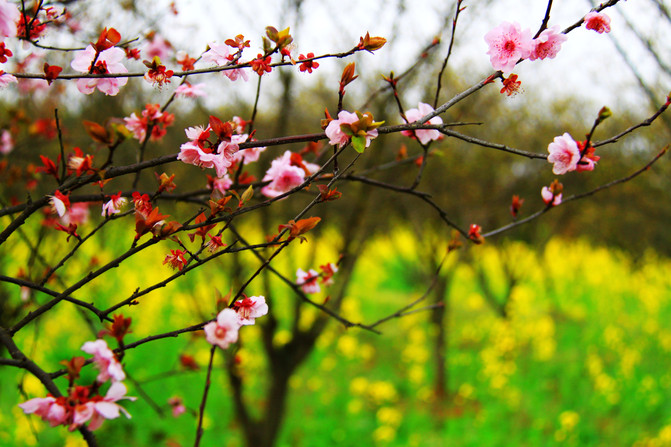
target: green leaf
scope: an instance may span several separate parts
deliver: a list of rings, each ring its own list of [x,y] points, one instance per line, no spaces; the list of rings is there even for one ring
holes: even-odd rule
[[[366,142],[366,138],[362,136],[354,136],[351,141],[353,147],[357,152],[362,153],[364,152]]]

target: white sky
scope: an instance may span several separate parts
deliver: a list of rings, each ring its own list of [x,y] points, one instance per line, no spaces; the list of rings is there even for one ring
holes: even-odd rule
[[[246,0],[242,2],[204,2],[184,0],[175,2],[183,15],[171,30],[181,30],[190,37],[184,41],[195,52],[202,48],[202,41],[220,41],[240,33],[252,40],[251,57],[261,48],[260,38],[267,24],[281,29],[290,26],[297,46],[297,53],[342,51],[351,48],[365,32],[389,38],[396,36],[394,42],[375,54],[360,58],[359,70],[369,78],[393,71],[400,74],[412,61],[412,57],[440,31],[446,12],[453,13],[453,2],[442,0],[304,0],[301,21],[286,12],[287,0]],[[594,108],[605,104],[611,107],[647,104],[628,68],[616,51],[609,36],[582,28],[573,31],[556,59],[533,62],[525,60],[515,71],[522,81],[525,91],[532,91],[548,99],[564,92],[577,92],[594,103]],[[547,3],[541,0],[494,0],[491,5],[483,1],[465,1],[466,10],[460,17],[452,65],[459,68],[469,80],[476,82],[491,71],[483,37],[486,32],[503,21],[516,21],[535,32],[540,25]],[[618,10],[634,20],[658,42],[671,42],[671,27],[660,19],[650,0],[627,0],[606,11],[612,19],[612,35],[631,51],[632,57],[648,81],[662,81],[669,86],[669,78],[659,74],[646,53],[630,34]],[[590,8],[589,0],[563,0],[554,2],[550,24],[564,28],[580,19]],[[323,74],[327,70],[340,70],[344,61],[323,62],[317,73]],[[445,50],[449,39],[448,28],[442,35]],[[405,9],[399,17],[399,5],[405,5]],[[660,102],[667,92],[661,90]]]
[[[208,43],[244,34],[252,43],[244,59],[254,58],[262,48],[261,37],[267,24],[282,29],[290,25],[296,46],[295,54],[337,52],[351,49],[366,32],[388,38],[390,43],[373,55],[363,53],[357,56],[357,73],[366,79],[380,79],[379,74],[401,73],[412,63],[418,52],[440,33],[446,17],[451,20],[454,7],[452,0],[303,0],[302,17],[297,18],[286,5],[297,0],[263,0],[221,1],[175,0],[180,15],[175,17],[168,12],[169,0],[135,0],[148,18],[155,20],[160,32],[178,48],[187,50],[193,55],[200,54]],[[556,59],[522,63],[515,68],[525,91],[549,100],[564,93],[578,93],[593,104],[590,116],[604,104],[616,111],[618,106],[641,109],[641,117],[649,114],[648,100],[641,92],[629,69],[617,53],[609,36],[581,28],[571,32]],[[508,0],[478,1],[464,1],[466,9],[459,19],[456,44],[450,66],[459,72],[467,82],[475,83],[492,72],[483,35],[503,21],[517,21],[524,28],[538,29],[546,8],[546,0]],[[619,10],[636,22],[651,38],[664,56],[671,54],[671,26],[661,19],[651,0],[624,0],[606,11],[612,19],[612,35],[625,46],[647,81],[663,86],[658,93],[660,103],[671,88],[669,76],[661,74],[639,43],[628,31]],[[550,25],[559,25],[564,28],[580,19],[590,8],[589,0],[555,0]],[[299,82],[308,85],[322,77],[336,89],[341,69],[348,61],[330,59],[320,62],[320,68],[311,75],[299,74]],[[251,81],[243,88],[224,79],[203,79],[225,95],[241,95],[249,101],[253,100],[255,85]],[[110,14],[103,25],[119,28],[124,38],[141,36],[147,29],[133,29],[133,21],[121,14]],[[449,40],[450,25],[441,34],[443,45],[435,55],[434,67],[440,65]],[[86,2],[87,12],[104,10],[113,3],[100,0],[90,0]],[[420,98],[417,92],[404,92],[404,102],[409,105],[428,98]],[[145,69],[139,62],[131,70],[136,71]],[[523,101],[523,94],[510,102]],[[671,8],[671,0],[664,1]]]

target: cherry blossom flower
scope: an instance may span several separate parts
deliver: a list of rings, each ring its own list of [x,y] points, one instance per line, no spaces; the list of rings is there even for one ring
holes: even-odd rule
[[[235,161],[235,155],[239,149],[238,145],[234,142],[224,141],[220,142],[217,148],[217,153],[213,153],[211,149],[206,147],[206,143],[210,133],[210,125],[206,128],[199,126],[185,129],[185,132],[190,141],[180,146],[180,153],[177,158],[178,160],[204,168],[215,168],[217,173],[217,177],[222,177],[227,174],[227,170]]]
[[[413,137],[414,134],[423,146],[430,141],[440,139],[442,135],[437,129],[418,129],[414,131],[402,131],[402,135]],[[434,111],[433,107],[428,104],[420,102],[417,108],[409,109],[406,113],[406,118],[409,123],[417,122],[418,120]],[[430,119],[427,123],[430,124],[442,124],[443,122],[439,115]]]
[[[56,190],[54,196],[48,196],[52,198],[49,201],[52,211],[53,212],[59,215],[59,217],[63,217],[70,206],[69,193],[66,195],[62,194],[59,190]]]
[[[7,130],[2,130],[0,133],[0,153],[5,154],[5,155],[11,152],[14,148],[14,144],[11,133]]]
[[[105,419],[114,419],[119,417],[122,412],[129,420],[131,417],[127,410],[115,402],[124,399],[135,401],[135,397],[126,396],[127,388],[122,382],[113,382],[102,400],[94,400],[86,404],[94,410],[90,417],[90,421],[88,428],[93,431],[99,428]]]
[[[299,268],[296,273],[297,278],[296,283],[300,286],[304,293],[317,293],[321,291],[318,281],[319,277],[319,273],[313,269],[311,269],[307,272],[306,272]]]
[[[293,165],[291,159],[292,152],[286,150],[282,157],[276,159],[271,162],[271,166],[267,171],[262,181],[270,181],[269,184],[261,189],[261,193],[268,197],[276,197],[302,184],[305,179],[305,170],[298,166]]]
[[[319,63],[313,60],[301,62],[299,68],[300,71],[303,72],[307,71],[308,73],[312,73],[313,70],[319,67]],[[304,54],[299,55],[299,61],[304,61],[302,60],[314,58],[314,53],[308,53],[306,57]]]
[[[168,403],[172,408],[172,415],[176,418],[180,416],[186,412],[186,407],[184,406],[182,398],[175,396],[168,399]]]
[[[20,12],[16,5],[8,2],[7,0],[0,0],[0,37],[15,37],[17,34],[17,23],[21,16]]]
[[[557,25],[554,26],[543,31],[537,38],[533,40],[533,47],[529,59],[533,61],[537,59],[554,58],[558,53],[561,47],[561,44],[568,39],[566,35],[561,32],[561,28]]]
[[[237,313],[232,308],[226,308],[219,313],[215,321],[208,323],[203,327],[206,337],[206,339],[210,344],[218,346],[222,349],[227,349],[230,344],[238,341],[238,332],[241,325],[240,319]]]
[[[2,70],[0,70],[0,88],[2,88],[6,87],[11,83],[17,83],[18,81],[16,77],[10,74],[6,73]]]
[[[78,176],[84,173],[92,170],[93,156],[91,155],[85,155],[78,146],[74,148],[75,154],[69,154],[67,168],[72,171],[76,171]]]
[[[256,72],[259,76],[263,76],[263,75],[272,71],[271,62],[271,56],[264,57],[262,54],[258,54],[257,58],[250,62],[252,70]]]
[[[543,200],[546,205],[551,206],[556,206],[562,203],[562,193],[556,194],[552,192],[551,188],[544,186],[541,191],[541,195]]]
[[[245,165],[258,161],[260,154],[266,150],[265,146],[246,148],[239,151],[235,154],[234,162],[236,163],[240,161]],[[239,144],[247,141],[249,135],[245,134],[238,135],[233,135],[230,140],[234,143]],[[252,141],[256,141],[253,138]]]
[[[240,78],[241,78],[246,82],[248,81],[249,77],[248,73],[243,69],[241,68],[237,68],[235,69],[225,70],[221,72],[226,76],[232,81],[236,81]]]
[[[187,261],[184,256],[187,250],[170,250],[170,254],[167,255],[163,262],[164,265],[167,264],[173,269],[177,269],[181,271],[184,267],[186,265]]]
[[[113,351],[108,346],[105,340],[101,339],[97,339],[96,341],[83,343],[85,344],[80,348],[83,351],[94,356],[94,360],[96,367],[100,372],[97,378],[98,383],[103,383],[110,379],[114,382],[118,382],[124,380],[126,376]]]
[[[562,175],[568,172],[576,170],[579,161],[581,156],[580,151],[577,144],[568,133],[565,133],[561,136],[555,137],[552,143],[549,144],[548,149],[549,155],[547,161],[554,164],[553,169],[553,173],[556,175]]]
[[[207,248],[210,253],[214,253],[215,252],[221,248],[225,247],[226,245],[222,240],[221,236],[213,236],[209,234],[206,235],[211,239],[206,243]]]
[[[517,81],[518,77],[516,74],[512,74],[507,78],[502,78],[503,87],[500,91],[501,94],[505,93],[509,96],[513,96],[520,92],[521,88],[521,81]]]
[[[84,51],[79,52],[75,58],[71,63],[71,67],[75,70],[84,73],[104,74],[105,73],[127,73],[128,71],[121,62],[125,56],[125,51],[117,47],[112,47],[99,53],[96,59],[96,51],[92,45],[88,45]],[[78,90],[84,94],[92,94],[96,88],[107,95],[114,96],[119,92],[120,87],[124,86],[128,80],[126,77],[116,78],[88,78],[78,79],[76,83]],[[91,67],[92,63],[95,58],[96,60],[95,66]]]
[[[594,12],[594,11],[587,14],[583,19],[585,24],[586,29],[595,31],[600,34],[606,32],[604,33],[608,33],[611,31],[610,22],[611,20],[609,16],[604,13]]]
[[[137,191],[132,193],[132,199],[134,203],[135,213],[140,215],[146,217],[152,212],[152,208],[151,200],[148,194],[141,194]]]
[[[490,56],[490,61],[494,69],[508,73],[512,71],[517,62],[521,59],[528,58],[531,53],[533,45],[531,33],[529,29],[521,30],[520,25],[516,23],[503,22],[497,27],[488,32],[484,38],[489,47],[488,53]]]
[[[218,191],[221,195],[221,197],[225,196],[226,192],[230,187],[234,183],[228,174],[227,174],[220,178],[214,178],[208,175],[208,181],[207,188],[213,191]]]
[[[120,208],[126,205],[127,199],[121,196],[121,190],[116,194],[111,196],[109,201],[104,204],[102,208],[102,216],[107,217],[120,212]]]
[[[143,142],[146,137],[146,133],[150,125],[152,125],[152,132],[150,138],[151,141],[156,141],[161,139],[167,132],[166,128],[173,124],[175,118],[174,114],[161,111],[160,104],[146,104],[144,109],[141,114],[141,119],[133,111],[130,117],[124,117],[125,127],[134,134],[132,135],[138,140]]]
[[[238,300],[234,303],[234,309],[237,313],[240,319],[240,325],[255,325],[255,319],[268,313],[268,307],[264,296],[253,296],[251,297],[245,297],[244,299]]]
[[[90,214],[88,202],[77,202],[72,204],[64,215],[60,219],[63,224],[69,226],[73,224],[78,225],[84,224],[88,222]]]
[[[177,87],[174,94],[178,97],[184,97],[191,98],[203,96],[206,94],[205,89],[205,83],[200,83],[192,85],[186,82]]]
[[[337,265],[333,263],[326,263],[328,264],[318,266],[322,272],[322,277],[321,281],[323,285],[328,286],[333,284],[333,278],[334,274],[338,271]]]
[[[34,398],[17,405],[23,410],[25,414],[35,414],[39,416],[45,421],[49,422],[50,426],[54,427],[58,425],[65,424],[67,419],[67,410],[65,406],[52,396],[48,396],[44,398]]]
[[[230,62],[228,46],[224,44],[218,44],[213,42],[208,45],[210,49],[202,55],[201,61],[212,63],[218,66],[223,66]]]
[[[5,46],[5,42],[0,42],[0,63],[6,63],[9,57],[13,56],[13,55],[12,51]]]
[[[143,62],[149,69],[147,73],[145,73],[144,78],[145,80],[155,86],[162,88],[166,84],[171,83],[170,78],[173,76],[174,72],[173,70],[168,70],[165,66],[160,63],[160,59],[156,57],[151,61],[153,62],[143,61]]]
[[[342,147],[350,141],[350,136],[343,132],[341,125],[346,124],[352,124],[358,122],[360,119],[356,113],[348,112],[343,110],[338,113],[338,119],[332,120],[328,125],[325,130],[326,135],[329,139],[329,144],[336,145],[340,148]],[[366,136],[365,147],[369,147],[372,140],[378,136],[378,132],[377,129],[373,129],[366,132]]]
[[[150,60],[155,57],[159,57],[159,59],[167,59],[172,51],[172,45],[161,36],[155,33],[150,33],[149,37],[148,35],[149,42],[144,49],[144,53]]]

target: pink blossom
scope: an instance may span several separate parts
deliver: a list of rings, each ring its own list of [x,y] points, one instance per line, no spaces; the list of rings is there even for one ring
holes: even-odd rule
[[[18,82],[16,77],[8,73],[3,72],[5,71],[0,70],[0,88],[2,88],[6,87],[11,83],[16,83]]]
[[[568,133],[565,133],[561,136],[555,137],[552,143],[549,144],[548,149],[549,154],[547,161],[554,164],[553,169],[553,173],[556,175],[561,175],[576,170],[581,155],[577,144]]]
[[[102,400],[88,402],[86,406],[92,406],[93,412],[90,417],[90,422],[88,428],[93,431],[100,427],[105,419],[114,419],[119,417],[122,412],[129,420],[131,417],[127,410],[115,402],[124,399],[135,401],[135,397],[126,396],[127,388],[122,382],[113,382]]]
[[[266,150],[266,146],[260,147],[246,148],[237,152],[234,162],[238,162],[242,160],[243,164],[246,165],[250,163],[258,161],[259,155]],[[242,134],[238,135],[234,135],[231,137],[231,141],[238,144],[246,142],[248,138],[248,134]]]
[[[125,57],[125,53],[121,48],[115,47],[110,48],[101,52],[96,60],[96,64],[93,68],[91,65],[96,55],[96,51],[92,45],[88,45],[86,49],[78,53],[74,60],[70,63],[73,69],[83,73],[88,73],[90,72],[99,74],[106,73],[127,73],[128,71],[121,62]],[[81,93],[88,94],[93,93],[96,88],[107,95],[113,96],[118,94],[120,87],[124,86],[128,80],[125,76],[120,78],[88,78],[78,79],[76,83],[78,89]]]
[[[351,124],[360,120],[356,113],[348,112],[343,110],[339,112],[338,119],[331,121],[328,125],[325,130],[326,135],[329,139],[329,144],[336,145],[340,148],[347,144],[350,140],[350,136],[344,133],[341,128],[341,124]],[[378,133],[377,129],[368,130],[366,134],[366,142],[365,147],[369,147],[371,140],[377,137]]]
[[[235,81],[241,78],[246,82],[247,82],[249,78],[247,73],[244,69],[240,68],[235,68],[237,69],[224,70],[222,73],[226,76],[232,81]]]
[[[594,12],[594,11],[587,14],[583,19],[586,27],[586,29],[595,31],[600,34],[606,32],[604,33],[608,33],[611,31],[610,24],[611,20],[609,16],[604,13]]]
[[[127,201],[127,198],[121,196],[121,190],[116,194],[111,196],[109,201],[104,204],[102,208],[102,216],[107,217],[120,212],[120,208],[126,205]]]
[[[53,212],[59,215],[59,217],[63,217],[70,206],[69,193],[66,195],[62,194],[58,189],[55,193],[52,197],[51,195],[49,201],[52,211]]]
[[[209,44],[210,49],[202,55],[201,61],[213,63],[218,66],[223,66],[230,62],[229,57],[229,52],[227,44],[218,44],[213,42]]]
[[[264,296],[252,296],[236,301],[234,305],[235,310],[239,316],[241,325],[251,325],[255,324],[255,319],[268,313],[268,307]]]
[[[533,40],[533,48],[529,58],[531,60],[550,58],[554,58],[558,53],[561,47],[561,44],[567,40],[567,36],[561,32],[559,26],[554,26],[545,30],[539,35],[539,37]]]
[[[89,206],[89,202],[77,202],[72,204],[68,210],[61,218],[61,222],[65,225],[75,224],[78,225],[87,223],[90,215]]]
[[[237,342],[239,329],[241,325],[240,319],[237,313],[232,308],[226,308],[219,313],[216,320],[205,325],[204,328],[206,339],[210,344],[218,346],[222,349],[227,349],[230,344]]]
[[[206,84],[200,83],[192,85],[186,82],[177,87],[174,94],[178,97],[185,97],[192,98],[202,96],[204,96],[206,93],[204,89]]]
[[[212,189],[220,192],[222,197],[224,196],[226,192],[230,187],[233,183],[228,174],[227,174],[220,178],[216,178],[212,180]]]
[[[318,281],[319,277],[319,273],[311,268],[307,273],[299,268],[296,273],[297,278],[296,283],[300,286],[304,293],[317,293],[321,291]]]
[[[137,116],[133,111],[130,117],[124,117],[125,127],[132,133],[134,137],[140,141],[143,141],[146,135],[146,129],[147,127],[145,121]]]
[[[577,172],[592,171],[594,170],[596,162],[594,159],[584,156],[577,165],[576,170]]]
[[[507,73],[512,71],[518,60],[528,58],[532,50],[532,37],[529,29],[522,31],[518,23],[503,22],[502,24],[488,32],[484,38],[489,46],[488,54],[490,55],[490,62],[495,70],[500,70]]]
[[[0,0],[0,37],[15,37],[17,34],[17,23],[21,15],[16,5],[8,2],[5,0]]]
[[[118,382],[124,380],[126,376],[121,366],[112,350],[108,346],[105,340],[99,339],[92,342],[86,342],[81,348],[82,351],[93,355],[96,366],[100,371],[97,380],[99,383],[103,383],[110,379],[114,382]]]
[[[237,116],[233,116],[231,120],[233,122],[236,124],[235,132],[238,134],[244,134],[245,127],[250,123],[250,121],[246,121],[241,118],[241,117]]]
[[[541,191],[542,199],[546,205],[556,206],[561,204],[562,198],[562,192],[556,195],[546,186],[544,186]]]
[[[18,405],[23,410],[25,414],[35,414],[39,416],[44,420],[49,422],[50,426],[55,427],[55,426],[66,423],[67,411],[65,407],[59,403],[57,399],[51,396],[48,396],[44,398],[34,398]]]
[[[323,285],[328,286],[333,284],[333,278],[334,274],[338,271],[337,265],[333,263],[328,263],[324,265],[320,265],[320,269],[322,270],[322,281],[321,279]]]
[[[429,104],[420,102],[417,108],[409,109],[406,113],[406,118],[409,123],[413,123],[425,116],[435,111]],[[424,145],[433,140],[437,140],[441,138],[441,133],[436,129],[416,129],[414,134],[423,146]],[[443,120],[438,116],[432,118],[427,122],[430,124],[443,124]],[[402,131],[401,134],[408,136],[413,136],[413,131]]]
[[[0,153],[4,154],[8,154],[13,150],[14,144],[11,133],[7,130],[3,130],[0,134]]]
[[[276,197],[302,184],[305,178],[305,170],[297,166],[291,164],[291,152],[286,150],[283,156],[272,161],[271,166],[267,171],[262,181],[270,181],[269,184],[261,189],[261,193],[268,197]]]
[[[235,155],[239,149],[238,145],[232,142],[221,142],[217,149],[217,153],[213,153],[209,149],[205,149],[203,144],[209,136],[210,127],[204,128],[201,126],[186,128],[185,132],[190,141],[181,145],[178,160],[204,168],[215,168],[217,173],[217,177],[222,177],[227,174],[227,170],[235,161]]]
[[[168,398],[168,403],[172,408],[172,414],[175,418],[180,416],[186,412],[186,408],[183,403],[182,399],[179,397],[174,396],[169,399]]]
[[[171,44],[158,34],[153,34],[153,35],[147,46],[144,49],[145,54],[149,60],[153,60],[154,57],[157,56],[161,59],[167,59],[171,52],[172,48]]]

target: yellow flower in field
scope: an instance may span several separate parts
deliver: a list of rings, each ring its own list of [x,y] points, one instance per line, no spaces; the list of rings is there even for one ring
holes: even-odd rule
[[[26,375],[23,381],[23,389],[28,395],[32,395],[37,396],[44,394],[44,386],[35,376],[31,375]]]
[[[339,338],[337,344],[337,348],[340,353],[347,358],[355,358],[358,351],[358,343],[355,337],[348,335],[344,335]]]
[[[31,419],[24,417],[23,412],[18,406],[14,406],[12,409],[14,424],[14,433],[12,441],[16,444],[30,446],[37,445],[37,440],[35,435],[35,431],[39,432],[42,428],[46,427],[46,424],[39,420]],[[36,424],[35,428],[30,424]]]
[[[468,398],[472,396],[474,394],[475,388],[471,385],[467,383],[463,383],[459,388],[458,393],[458,395],[464,398]]]
[[[671,425],[666,425],[661,429],[659,433],[658,438],[663,444],[664,445],[671,445]]]
[[[375,352],[375,348],[370,344],[365,344],[360,347],[359,351],[359,355],[361,359],[367,361],[371,359],[374,356]]]
[[[414,384],[420,384],[424,381],[425,377],[425,372],[423,367],[418,365],[413,365],[408,372],[408,379]]]
[[[382,407],[377,411],[376,416],[379,423],[385,425],[385,424],[390,426],[397,427],[401,424],[403,417],[402,412],[394,408],[390,407]]]
[[[79,434],[68,434],[65,440],[65,442],[64,447],[85,447],[88,445],[87,444]]]
[[[276,346],[282,346],[288,343],[291,339],[291,332],[287,330],[281,330],[277,332],[276,333],[273,339],[273,345]]]
[[[350,391],[354,394],[361,395],[365,393],[369,386],[368,380],[364,377],[355,377],[350,383]]]
[[[378,404],[382,404],[386,402],[392,402],[398,399],[397,393],[392,383],[385,381],[378,381],[371,383],[367,391],[370,397]]]
[[[563,412],[559,415],[559,421],[562,429],[568,431],[572,431],[578,423],[580,419],[579,414],[573,411],[568,410]]]
[[[392,427],[383,425],[377,428],[373,433],[373,438],[376,442],[381,443],[391,442],[395,439],[396,435],[396,430]]]

